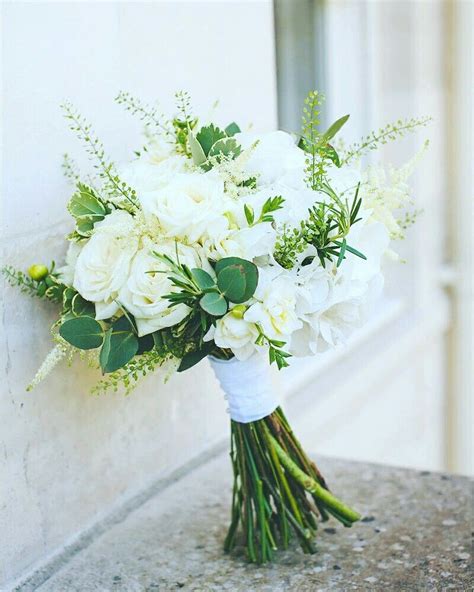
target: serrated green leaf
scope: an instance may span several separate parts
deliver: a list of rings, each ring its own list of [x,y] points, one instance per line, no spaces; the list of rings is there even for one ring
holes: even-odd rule
[[[95,319],[95,305],[91,302],[84,299],[80,294],[76,293],[73,297],[71,303],[71,310],[75,316],[89,316]]]
[[[77,183],[77,190],[72,197],[68,205],[68,210],[74,218],[85,218],[97,221],[103,219],[107,212],[106,208],[91,188],[81,183]]]
[[[94,225],[94,220],[87,218],[81,218],[76,221],[76,230],[79,235],[84,238],[87,238],[91,236],[93,231]],[[98,217],[96,221],[101,221]]]
[[[232,155],[235,159],[241,152],[241,147],[234,138],[228,138],[224,139],[221,139],[214,143],[211,148],[208,155],[210,157],[226,157]]]
[[[206,157],[208,156],[212,146],[219,140],[226,138],[226,132],[217,127],[213,123],[208,126],[202,127],[198,133],[197,132],[196,138],[202,149]]]
[[[87,316],[77,317],[66,321],[59,327],[59,333],[63,339],[75,347],[86,350],[90,349],[94,349],[100,346],[103,341],[103,331],[101,325],[94,319]]]
[[[200,300],[200,305],[203,310],[211,315],[216,317],[220,317],[224,315],[227,311],[227,302],[223,295],[216,292],[209,292],[203,296]]]
[[[231,122],[225,129],[225,133],[226,131],[227,136],[231,137],[235,135],[236,133],[240,133],[241,131],[240,127],[234,122]]]

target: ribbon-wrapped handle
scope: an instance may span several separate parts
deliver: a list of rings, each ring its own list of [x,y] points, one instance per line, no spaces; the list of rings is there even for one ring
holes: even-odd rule
[[[241,361],[234,357],[230,360],[221,360],[213,357],[209,357],[211,365],[224,392],[229,405],[228,410],[232,419],[240,423],[249,423],[263,418],[269,415],[277,408],[278,404],[271,382],[268,362],[264,357],[258,354],[254,354],[247,360]]]

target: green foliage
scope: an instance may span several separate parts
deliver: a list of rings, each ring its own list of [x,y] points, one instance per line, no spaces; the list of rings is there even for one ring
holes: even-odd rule
[[[226,133],[228,137],[231,137],[238,133],[242,132],[240,128],[235,122],[231,122],[225,129],[225,133]]]
[[[219,140],[213,144],[209,152],[209,159],[214,158],[217,162],[221,162],[226,158],[230,159],[234,159],[241,154],[241,147],[234,138],[226,138]]]
[[[319,143],[322,147],[325,144],[336,135],[349,119],[350,115],[347,114],[335,121],[321,137]]]
[[[109,200],[113,202],[115,206],[134,212],[139,208],[135,190],[128,186],[125,182],[121,181],[116,171],[114,163],[106,158],[104,148],[102,143],[94,133],[91,126],[84,117],[79,114],[69,103],[64,103],[62,106],[65,118],[69,121],[69,127],[83,143],[88,154],[95,162],[95,167],[104,183],[103,189],[107,195]]]
[[[247,222],[250,226],[260,223],[268,222],[270,223],[274,222],[273,212],[280,210],[283,206],[285,200],[280,196],[276,196],[274,197],[268,198],[262,207],[261,212],[259,218],[255,221],[255,213],[252,207],[248,204],[244,204],[244,211]]]
[[[224,315],[227,311],[228,305],[226,299],[223,294],[216,292],[209,292],[200,297],[199,303],[202,309],[209,314],[214,317],[220,317]]]
[[[201,128],[196,137],[197,140],[201,146],[206,157],[208,156],[210,152],[212,147],[220,140],[225,139],[227,136],[226,132],[217,127],[212,123],[209,125]]]
[[[290,365],[287,360],[292,355],[282,349],[285,345],[285,342],[269,338],[265,333],[261,325],[257,323],[256,326],[259,333],[255,343],[261,346],[267,344],[269,348],[269,364],[276,363],[279,370]]]
[[[93,318],[95,317],[95,307],[93,303],[86,300],[78,293],[75,293],[71,300],[71,306],[70,304],[71,312],[76,316],[89,316]],[[70,290],[74,293],[76,291]]]
[[[326,132],[320,133],[318,129],[320,124],[320,112],[319,108],[323,101],[323,97],[315,91],[311,91],[305,101],[302,119],[302,137],[299,145],[307,154],[306,167],[305,169],[307,185],[314,190],[319,190],[321,184],[325,181],[326,169],[331,163],[339,167],[341,166],[340,158],[335,149],[329,142],[340,130],[345,124],[349,118],[349,114],[340,118],[330,126]]]
[[[172,120],[172,124],[174,131],[176,148],[178,152],[190,157],[192,156],[191,153],[188,136],[189,132],[193,130],[197,124],[197,119],[192,115],[191,108],[191,102],[189,93],[182,91],[178,91],[175,95],[178,116]]]
[[[168,351],[158,350],[156,347],[152,349],[134,357],[129,362],[119,369],[104,376],[92,389],[92,394],[101,394],[111,390],[116,392],[121,388],[125,389],[125,394],[129,394],[137,385],[140,379],[144,378],[166,362],[173,359],[173,355]]]
[[[71,319],[66,321],[60,326],[59,331],[60,336],[66,341],[75,347],[83,350],[94,349],[101,346],[104,338],[103,330],[99,322],[88,316],[84,316]]]
[[[78,181],[80,181],[80,176],[78,167],[74,160],[66,153],[63,156],[63,161],[61,167],[63,171],[65,178],[69,180],[73,185],[77,185]]]
[[[193,161],[196,166],[200,166],[207,162],[207,156],[200,143],[195,137],[193,133],[189,130],[187,138],[189,145],[189,147]]]
[[[120,91],[115,100],[119,104],[123,106],[128,111],[133,115],[137,115],[144,124],[152,130],[164,135],[166,140],[174,141],[174,138],[170,122],[165,119],[156,106],[150,106],[145,104],[139,99],[124,91]]]
[[[216,346],[213,340],[208,342],[203,342],[201,347],[184,355],[181,361],[177,371],[182,372],[192,367],[198,363],[203,359],[212,353]]]
[[[232,137],[239,129],[236,124],[232,124],[225,129],[229,129],[229,134],[213,124],[211,124],[200,129],[195,138],[190,135],[189,140],[194,163],[207,171],[217,164],[228,160],[232,160],[241,154],[241,148],[237,141]],[[194,140],[196,140],[199,146],[195,145]]]
[[[373,131],[358,142],[351,145],[345,151],[341,163],[346,164],[353,160],[361,157],[368,152],[378,149],[389,142],[403,137],[409,133],[417,131],[419,127],[424,127],[433,121],[431,117],[424,116],[424,117],[406,119],[404,120],[400,119],[394,123],[390,123],[376,131]]]
[[[214,288],[215,286],[215,281],[213,277],[209,273],[202,269],[196,268],[191,270],[194,280],[199,288],[203,291]]]
[[[68,212],[72,215],[76,222],[76,231],[78,235],[85,238],[91,235],[95,223],[101,221],[110,212],[110,208],[97,196],[93,189],[78,181],[77,186],[77,190],[73,195],[68,205]]]
[[[53,260],[47,274],[39,280],[33,279],[30,275],[25,273],[10,266],[5,266],[0,270],[5,277],[7,282],[11,285],[19,288],[21,292],[29,295],[47,299],[52,302],[58,303],[62,303],[63,297],[63,293],[66,287],[60,280],[55,272],[55,264]]]
[[[217,285],[222,295],[224,295],[228,301],[236,304],[240,304],[250,299],[255,292],[258,281],[258,269],[253,263],[246,260],[234,257],[228,257],[220,260],[216,265],[217,281]]]
[[[114,322],[105,334],[103,343],[100,354],[100,363],[103,373],[108,373],[116,371],[126,365],[135,355],[139,348],[139,341],[133,326],[125,315]]]
[[[346,252],[350,253],[361,258],[366,259],[365,255],[347,244],[346,237],[353,225],[361,220],[358,216],[362,202],[358,195],[360,186],[358,185],[351,205],[347,200],[343,201],[333,192],[329,185],[324,185],[324,189],[331,198],[329,202],[319,202],[310,210],[308,219],[301,222],[300,228],[286,229],[276,243],[274,255],[277,262],[287,269],[291,269],[295,264],[299,255],[304,252],[309,245],[315,246],[321,266],[325,267],[328,261],[336,260],[338,267],[346,257]],[[303,261],[303,264],[311,263],[311,259]]]

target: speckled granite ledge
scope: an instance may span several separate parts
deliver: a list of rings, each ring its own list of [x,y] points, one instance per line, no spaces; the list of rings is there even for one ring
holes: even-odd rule
[[[239,554],[229,557],[222,554],[222,544],[226,530],[229,511],[231,478],[228,455],[221,455],[172,485],[131,513],[126,519],[112,527],[72,559],[38,588],[39,592],[110,592],[150,592],[178,590],[200,592],[227,590],[249,592],[354,590],[425,591],[471,591],[474,587],[474,579],[470,555],[472,528],[472,480],[446,475],[324,459],[318,462],[333,490],[365,515],[363,521],[351,529],[345,529],[333,521],[321,525],[317,555],[304,555],[297,546],[280,554],[275,564],[262,567],[247,564]]]

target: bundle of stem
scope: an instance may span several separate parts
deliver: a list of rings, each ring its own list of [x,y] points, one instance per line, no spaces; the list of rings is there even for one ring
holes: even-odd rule
[[[231,421],[231,456],[234,474],[234,480],[231,522],[224,547],[228,553],[236,546],[240,524],[243,532],[243,542],[250,562],[263,563],[272,560],[275,550],[287,548],[292,534],[296,534],[304,552],[315,553],[314,541],[318,517],[325,521],[331,515],[349,528],[361,516],[331,494],[319,470],[303,451],[281,409],[277,408],[272,414],[260,420],[245,424]]]

